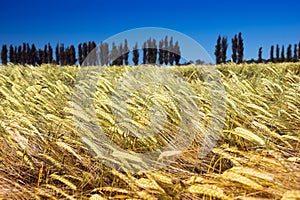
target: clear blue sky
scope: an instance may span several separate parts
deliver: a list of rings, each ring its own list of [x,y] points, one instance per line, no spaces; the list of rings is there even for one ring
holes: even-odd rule
[[[214,48],[218,35],[227,36],[229,40],[238,32],[242,32],[245,44],[245,59],[256,58],[258,49],[262,45],[264,58],[269,58],[269,49],[272,44],[288,45],[290,43],[294,44],[300,42],[300,1],[276,0],[271,1],[257,0],[222,1],[212,0],[203,1],[197,0],[191,1],[151,0],[87,0],[83,1],[75,0],[2,0],[0,10],[0,45],[5,44],[19,45],[24,42],[35,43],[39,48],[49,42],[54,46],[58,41],[68,45],[93,40],[98,43],[117,33],[134,28],[145,27],[160,27],[172,29],[183,33],[191,37],[201,44],[214,59]],[[228,51],[227,58],[232,54]]]

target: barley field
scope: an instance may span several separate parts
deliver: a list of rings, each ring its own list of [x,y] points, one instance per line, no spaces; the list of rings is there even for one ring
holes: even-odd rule
[[[82,140],[82,130],[77,127],[73,117],[82,118],[86,116],[74,116],[73,108],[80,105],[75,105],[73,92],[80,66],[65,66],[43,65],[39,67],[11,65],[0,67],[0,199],[88,199],[92,200],[111,199],[158,199],[162,200],[173,199],[292,199],[300,199],[300,63],[270,64],[227,64],[216,66],[226,95],[223,100],[225,116],[220,137],[216,137],[217,142],[208,154],[200,158],[197,156],[202,144],[200,140],[193,142],[185,151],[175,155],[169,166],[160,169],[135,173],[115,169],[104,163],[96,147],[89,144],[90,140]],[[193,115],[183,111],[187,106],[174,104],[158,94],[152,100],[164,106],[168,123],[164,127],[164,132],[160,137],[150,136],[143,140],[136,139],[131,132],[137,130],[116,125],[115,113],[110,112],[113,106],[108,101],[112,94],[119,95],[113,88],[117,81],[125,72],[131,71],[133,67],[108,67],[96,86],[97,90],[94,101],[98,123],[102,126],[106,136],[123,148],[135,152],[148,152],[164,145],[164,138],[173,138],[172,134],[178,130],[183,113],[191,119],[196,127],[198,118],[193,118],[195,111],[201,118],[200,125],[204,127],[209,125],[212,114],[212,103],[207,96],[210,86],[196,72],[197,65],[168,67],[172,70],[181,75],[195,92],[200,108],[193,111]],[[130,103],[133,115],[126,120],[138,127],[146,128],[150,121],[146,111],[140,111],[150,103],[138,91],[131,96]],[[186,94],[186,99],[181,99],[181,102],[191,102],[190,96]],[[200,139],[206,136],[200,133]]]

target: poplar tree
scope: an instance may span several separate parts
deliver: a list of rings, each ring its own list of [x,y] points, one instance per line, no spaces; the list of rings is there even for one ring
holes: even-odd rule
[[[241,31],[238,35],[238,63],[242,63],[243,62],[244,52],[244,45]]]
[[[258,58],[257,62],[260,63],[262,63],[262,47],[260,47],[258,53]]]
[[[293,62],[297,62],[298,61],[297,52],[297,44],[295,44],[294,47],[294,51]]]
[[[276,61],[277,63],[280,62],[280,49],[278,43],[276,46]]]
[[[123,53],[124,51],[123,55],[124,63],[126,66],[129,65],[129,60],[128,62],[129,55],[129,51],[127,39],[125,39],[124,44]]]
[[[133,48],[133,60],[132,58],[134,65],[138,65],[139,59],[139,57],[138,44],[137,42]]]
[[[178,41],[176,41],[174,47],[174,51],[175,55],[174,53],[175,64],[178,65],[179,65],[179,63],[181,58],[181,54],[179,45]]]
[[[215,51],[214,54],[216,58],[216,64],[220,64],[221,62],[221,37],[219,34],[217,41],[217,43],[215,47]]]
[[[270,51],[270,62],[274,63],[274,45],[272,45]]]
[[[289,44],[287,50],[287,55],[286,60],[287,62],[291,62],[292,60],[292,46],[293,45]]]
[[[8,49],[7,51],[7,47],[4,43],[4,45],[2,45],[1,56],[1,61],[3,65],[7,65],[7,60],[8,56],[7,58]]]
[[[227,59],[226,55],[228,46],[227,38],[225,37],[223,37],[222,39],[221,46],[222,44],[221,48],[222,46],[221,51],[221,61],[222,63],[226,63],[226,57]]]
[[[232,54],[231,59],[232,57],[232,62],[235,63],[237,62],[237,52],[238,44],[237,35],[235,35],[233,39],[232,37]]]

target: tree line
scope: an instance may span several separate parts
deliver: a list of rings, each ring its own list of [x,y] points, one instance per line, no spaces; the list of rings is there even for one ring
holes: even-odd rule
[[[263,59],[262,56],[263,51],[262,50],[263,48],[261,47],[259,48],[258,53],[258,58],[256,62],[260,63],[267,62],[279,63],[282,62],[298,62],[300,59],[300,42],[297,44],[293,44],[295,45],[289,44],[288,46],[285,54],[285,48],[283,44],[281,47],[281,49],[278,43],[276,46],[276,50],[274,45],[271,45],[270,51],[270,55],[269,59]],[[274,57],[274,53],[275,51],[275,55]]]
[[[285,54],[285,49],[283,44],[280,50],[280,48],[278,44],[276,46],[276,51],[274,45],[271,46],[270,51],[270,55],[269,59],[263,59],[262,55],[263,51],[263,47],[259,47],[258,52],[258,58],[256,59],[244,60],[244,42],[242,37],[242,33],[241,32],[238,34],[234,35],[234,36],[231,40],[231,45],[232,53],[229,61],[227,58],[228,41],[227,37],[222,37],[219,35],[215,46],[215,50],[214,54],[216,59],[216,64],[227,63],[227,62],[236,63],[241,63],[245,62],[250,63],[263,63],[270,62],[274,63],[285,62],[298,62],[300,59],[300,42],[297,44],[291,45],[293,44],[289,44],[287,48]],[[274,54],[274,50],[275,52],[275,57]]]
[[[77,52],[74,45],[66,46],[63,43],[57,44],[54,51],[50,43],[46,44],[43,49],[37,49],[35,44],[23,43],[23,45],[16,46],[10,45],[8,48],[6,44],[2,45],[1,56],[2,65],[7,65],[8,63],[19,64],[23,65],[27,64],[35,66],[43,64],[55,64],[63,66],[66,65],[73,65],[77,64],[84,65],[115,65],[119,66],[124,65],[129,65],[129,54],[132,53],[132,62],[134,65],[143,64],[180,65],[181,53],[178,41],[176,41],[174,45],[172,37],[165,36],[165,38],[160,40],[157,47],[157,43],[156,40],[150,38],[142,44],[141,50],[138,48],[138,44],[136,42],[131,52],[129,48],[127,39],[124,40],[124,45],[121,43],[117,45],[113,42],[110,49],[108,42],[101,42],[98,47],[94,41],[92,41],[81,43],[77,46]]]

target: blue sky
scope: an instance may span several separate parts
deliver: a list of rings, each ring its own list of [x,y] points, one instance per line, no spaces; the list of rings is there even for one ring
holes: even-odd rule
[[[159,27],[171,29],[178,31],[191,37],[201,44],[214,59],[214,48],[218,35],[227,36],[229,40],[238,32],[242,32],[245,44],[245,59],[256,58],[258,49],[262,45],[264,58],[269,58],[269,49],[272,44],[288,45],[290,43],[294,44],[300,42],[300,17],[299,13],[300,1],[285,1],[281,0],[265,1],[261,0],[243,1],[220,1],[214,0],[200,1],[150,0],[152,1],[138,0],[117,1],[89,0],[82,1],[76,0],[32,0],[22,1],[14,0],[6,1],[2,0],[0,12],[0,45],[5,44],[19,45],[24,42],[35,43],[39,48],[49,42],[54,46],[58,42],[77,45],[81,42],[94,40],[97,44],[111,36],[130,29],[144,27]],[[232,54],[228,51],[227,58]]]

